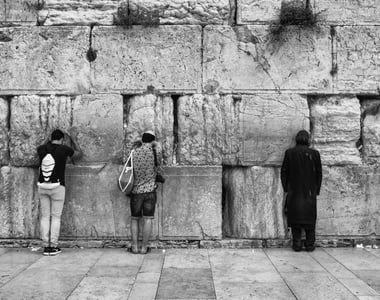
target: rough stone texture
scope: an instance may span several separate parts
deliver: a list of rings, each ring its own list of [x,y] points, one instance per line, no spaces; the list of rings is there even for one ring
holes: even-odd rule
[[[19,96],[12,98],[11,103],[10,134],[10,140],[9,144],[11,164],[17,166],[38,166],[38,160],[36,148],[49,138],[52,131],[56,128],[66,131],[70,128],[72,117],[72,101],[70,97],[64,96],[40,96],[33,95],[29,96]]]
[[[160,207],[160,235],[161,239],[198,239],[221,238],[222,216],[221,198],[222,198],[222,167],[188,167],[167,167],[164,174],[166,180],[163,186],[159,209]]]
[[[159,16],[159,24],[192,24],[196,25],[201,24],[227,24],[233,12],[233,7],[230,7],[230,0],[197,0],[193,1],[181,0],[130,0],[129,3],[130,10],[133,12],[145,11],[154,12]]]
[[[113,164],[106,164],[104,165],[78,166],[68,166],[66,173],[66,188],[67,186],[66,200],[62,217],[61,234],[63,238],[79,238],[84,237],[94,239],[116,237],[123,238],[130,237],[130,212],[129,199],[119,189],[117,183],[117,179],[122,166]],[[152,237],[156,238],[158,234],[158,226],[156,220]]]
[[[285,238],[286,234],[283,216],[283,193],[280,178],[280,170],[276,168],[250,167],[252,168],[239,167],[241,168],[228,168],[224,170],[223,179],[224,199],[223,216],[224,220],[223,225],[223,233],[225,237],[242,238]]]
[[[8,145],[9,147],[8,133],[8,129],[9,107],[9,102],[6,100],[8,99],[0,98],[0,165],[3,165],[8,164],[9,160]]]
[[[373,93],[377,94],[380,87],[380,76],[378,71],[380,67],[380,46],[377,42],[380,38],[380,26],[343,26],[341,27],[336,27],[336,40],[337,62],[338,70],[337,77],[336,90],[342,92],[365,93]]]
[[[2,0],[4,1],[0,1],[0,22],[4,22],[6,24],[25,24],[25,23],[29,24],[36,23],[37,19],[37,0],[16,0],[6,1]]]
[[[379,235],[380,233],[380,213],[379,206],[380,184],[380,169],[379,167],[370,171],[367,180],[367,199],[369,210],[371,222],[371,226],[373,237],[374,238],[376,234]]]
[[[282,0],[274,0],[270,1],[264,0],[237,0],[237,23],[242,24],[258,22],[274,22],[279,21],[279,18]]]
[[[377,229],[379,229],[378,224],[378,205],[374,206],[374,200],[369,201],[366,195],[367,191],[368,172],[365,168],[357,167],[323,167],[323,178],[321,192],[317,202],[318,211],[317,220],[317,231],[318,235],[367,235],[375,232],[375,220],[377,223]]]
[[[121,95],[116,95],[108,94],[106,95],[84,95],[76,98],[73,103],[73,120],[71,132],[76,128],[78,142],[84,154],[80,162],[121,161],[123,145],[123,99]]]
[[[32,238],[38,236],[38,216],[39,212],[38,207],[38,198],[36,192],[37,170],[30,168],[17,168],[5,166],[0,169],[0,238],[6,238],[10,237],[15,238]]]
[[[116,13],[119,6],[123,1],[119,0],[65,0],[45,0],[45,5],[38,15],[39,22],[45,25],[91,25],[95,24],[108,25],[112,25],[114,21],[114,14]]]
[[[304,90],[316,93],[331,92],[331,78],[330,74],[331,64],[331,47],[329,37],[329,30],[326,26],[314,31],[302,29],[296,26],[289,26],[278,34],[270,26],[258,25],[249,25],[236,27],[222,26],[206,26],[204,32],[204,69],[203,90],[209,94],[216,91],[225,92],[247,92],[257,90]]]
[[[362,131],[363,145],[363,152],[366,158],[370,160],[370,161],[379,162],[380,154],[380,100],[375,101],[367,101],[367,105],[365,105],[363,116],[363,127]]]
[[[178,163],[183,164],[208,165],[235,164],[239,161],[239,156],[241,149],[242,139],[239,131],[240,103],[241,98],[234,100],[231,95],[220,96],[220,95],[198,95],[185,96],[178,98],[178,147],[179,159]]]
[[[90,28],[82,27],[9,27],[0,29],[0,35],[3,42],[0,42],[0,88],[3,93],[13,94],[28,93],[68,93],[83,92],[89,90],[90,65],[86,58]]]
[[[358,99],[354,96],[328,96],[324,97],[310,97],[310,115],[313,126],[312,133],[312,142],[316,149],[320,151],[323,164],[332,165],[360,164],[361,160],[359,152],[355,144],[359,140],[361,127],[360,122],[360,104]]]
[[[256,95],[243,95],[242,113],[241,122],[241,130],[243,133],[243,138],[242,161],[243,165],[281,165],[284,153],[286,149],[294,145],[294,138],[297,132],[302,129],[309,130],[309,111],[306,97],[293,94],[258,94]]]
[[[93,29],[93,47],[98,51],[97,58],[93,63],[92,75],[93,79],[93,88],[98,92],[111,91],[122,91],[126,93],[132,93],[146,91],[148,86],[153,87],[161,91],[196,91],[200,89],[201,75],[201,26],[170,26],[148,27],[135,26],[127,30],[121,27],[101,27]]]
[[[143,132],[149,130],[153,130],[162,146],[163,162],[166,165],[171,165],[176,163],[176,158],[174,154],[173,111],[173,99],[169,96],[159,96],[152,94],[148,94],[144,95],[141,95],[125,98],[125,129],[125,152],[125,157],[129,152],[133,142],[141,139]]]

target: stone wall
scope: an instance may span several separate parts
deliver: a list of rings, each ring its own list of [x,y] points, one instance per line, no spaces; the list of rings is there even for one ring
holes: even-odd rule
[[[294,144],[294,135],[301,129],[310,130],[313,146],[321,152],[324,173],[322,190],[318,202],[318,239],[380,237],[379,181],[380,175],[380,44],[380,4],[373,0],[310,0],[308,8],[305,0],[148,0],[106,0],[13,0],[0,3],[0,238],[38,238],[38,201],[36,182],[38,164],[35,149],[58,127],[76,136],[84,152],[82,160],[69,163],[67,174],[67,197],[63,214],[61,236],[65,239],[129,239],[129,199],[117,191],[116,178],[131,144],[147,129],[154,130],[162,143],[166,182],[160,189],[154,231],[154,239],[200,240],[230,238],[267,240],[269,245],[289,238],[283,213],[283,195],[279,175],[284,151]],[[288,14],[297,15],[298,22],[283,19]]]

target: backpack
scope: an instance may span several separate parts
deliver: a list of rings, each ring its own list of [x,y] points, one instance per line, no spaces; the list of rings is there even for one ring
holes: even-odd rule
[[[132,150],[123,168],[118,180],[119,186],[122,192],[126,194],[127,195],[131,194],[133,187],[134,182],[133,161],[133,153],[134,151]]]
[[[52,189],[57,187],[60,185],[59,181],[57,182],[51,182],[51,178],[54,171],[55,165],[55,160],[51,153],[48,151],[43,158],[41,162],[40,169],[40,174],[42,174],[43,182],[38,182],[38,186],[47,189]]]

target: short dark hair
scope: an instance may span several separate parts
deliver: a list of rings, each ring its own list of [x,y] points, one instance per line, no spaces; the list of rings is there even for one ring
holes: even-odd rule
[[[60,139],[64,138],[64,134],[61,130],[57,129],[53,131],[51,135],[51,140],[62,140]]]
[[[142,142],[145,143],[149,143],[154,141],[155,140],[155,136],[149,133],[143,133],[142,138]]]
[[[306,130],[302,130],[298,132],[295,139],[297,145],[304,145],[309,146],[310,144],[309,138],[309,134]]]

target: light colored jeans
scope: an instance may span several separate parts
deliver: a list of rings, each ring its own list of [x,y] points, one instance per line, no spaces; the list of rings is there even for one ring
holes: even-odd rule
[[[50,246],[57,247],[60,230],[61,216],[63,208],[65,196],[65,186],[60,186],[53,189],[46,189],[39,187],[38,190],[40,201],[40,209],[41,213],[40,226],[40,233],[43,247],[49,246],[49,239],[50,241]]]

